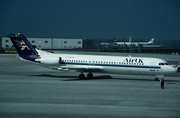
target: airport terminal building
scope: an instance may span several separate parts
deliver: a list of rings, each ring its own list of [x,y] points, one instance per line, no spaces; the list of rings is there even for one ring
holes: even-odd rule
[[[75,51],[73,50],[88,51],[108,52],[112,52],[131,53],[153,53],[180,54],[180,42],[177,40],[154,40],[156,41],[152,43],[154,44],[147,45],[144,45],[140,44],[137,46],[132,43],[132,45],[125,45],[127,44],[120,45],[116,45],[118,44],[114,43],[114,40],[110,39],[104,40],[106,39],[77,39],[59,38],[27,38],[29,41],[35,48],[45,50],[70,50]],[[2,37],[1,47],[1,50],[15,50],[11,41],[8,37]]]
[[[27,38],[29,41],[35,48],[40,49],[49,49],[47,50],[56,49],[54,50],[59,49],[79,49],[83,48],[83,40],[81,39],[72,39],[56,38]],[[9,37],[2,37],[2,48],[5,49],[10,49],[14,48],[12,43]]]

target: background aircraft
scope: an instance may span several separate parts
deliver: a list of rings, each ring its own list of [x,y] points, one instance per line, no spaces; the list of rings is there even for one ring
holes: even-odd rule
[[[129,42],[116,42],[116,39],[114,43],[120,45],[128,45],[126,46],[135,45],[135,46],[142,45],[148,45],[153,43],[154,39],[153,37],[149,42],[133,42],[133,37],[129,37]]]

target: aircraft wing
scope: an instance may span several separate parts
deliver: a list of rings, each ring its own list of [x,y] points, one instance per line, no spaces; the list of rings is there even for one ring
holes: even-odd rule
[[[64,67],[58,68],[58,70],[62,70],[66,71],[73,70],[80,72],[99,72],[104,69],[101,67],[96,66],[92,66],[82,67],[83,66],[77,67],[70,67],[66,66]]]

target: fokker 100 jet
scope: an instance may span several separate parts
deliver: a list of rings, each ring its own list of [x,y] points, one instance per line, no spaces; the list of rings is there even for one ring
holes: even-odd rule
[[[88,78],[93,78],[93,73],[97,72],[102,73],[114,73],[118,74],[135,75],[151,75],[156,76],[155,80],[158,80],[158,77],[163,77],[168,74],[175,73],[177,70],[173,67],[169,65],[168,64],[165,60],[156,58],[137,57],[113,56],[100,56],[90,55],[60,54],[56,54],[40,50],[35,49],[26,38],[25,36],[19,33],[15,33],[13,34],[5,35],[10,38],[18,53],[17,56],[20,60],[22,60],[35,63],[45,67],[47,67],[51,69],[55,69],[61,71],[76,71],[80,73],[79,76],[80,79],[84,79],[85,77],[84,73],[88,72],[87,77]]]

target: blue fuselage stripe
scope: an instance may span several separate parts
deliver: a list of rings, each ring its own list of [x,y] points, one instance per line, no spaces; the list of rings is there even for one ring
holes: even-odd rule
[[[79,63],[67,62],[63,62],[60,64],[64,64],[77,65],[85,65],[98,66],[103,66],[116,67],[124,67],[137,68],[148,68],[149,69],[150,68],[159,69],[162,67],[158,66],[151,66],[137,65],[127,65],[113,64],[102,64],[88,63]]]

